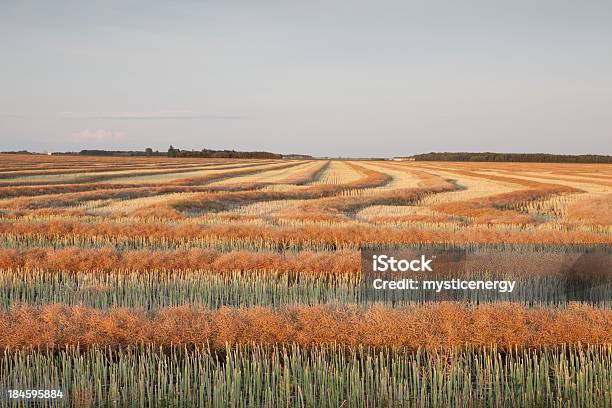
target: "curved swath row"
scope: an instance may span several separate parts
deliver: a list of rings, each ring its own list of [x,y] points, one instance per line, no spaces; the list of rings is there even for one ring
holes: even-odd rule
[[[51,194],[44,194],[48,191],[44,188],[30,188],[27,192],[26,197],[19,197],[19,193],[26,187],[0,187],[0,197],[4,194],[9,197],[18,197],[16,198],[3,200],[0,207],[28,209],[51,207],[62,207],[64,203],[69,206],[79,205],[86,201],[95,200],[136,198],[170,193],[209,190],[206,185],[212,181],[232,177],[236,175],[262,172],[274,168],[285,168],[295,165],[284,163],[254,162],[256,163],[231,163],[219,166],[212,166],[203,170],[184,172],[175,172],[152,176],[148,174],[108,180],[104,183],[93,182],[85,184],[84,188],[73,189],[73,185],[55,186],[50,190]],[[64,192],[63,187],[67,187]]]
[[[129,170],[105,170],[87,173],[88,166],[77,164],[72,176],[83,179],[93,178],[90,183],[64,184],[49,187],[59,191],[46,190],[47,186],[0,186],[0,198],[4,192],[8,197],[0,200],[0,206],[5,214],[17,213],[21,217],[65,217],[146,218],[148,209],[157,208],[150,215],[157,219],[165,217],[160,207],[167,208],[168,219],[204,217],[210,222],[252,222],[259,217],[263,223],[283,223],[350,222],[414,226],[427,229],[437,228],[437,224],[487,226],[492,222],[502,229],[530,223],[529,228],[552,230],[562,224],[565,229],[584,228],[572,221],[572,214],[580,212],[580,219],[589,219],[584,214],[589,205],[605,198],[610,190],[605,179],[608,169],[590,166],[544,165],[505,164],[433,163],[322,161],[298,161],[294,162],[221,159],[182,163],[161,161],[157,169],[150,161],[135,161]],[[414,197],[405,193],[426,190],[422,185],[423,175],[453,185],[444,191],[427,191]],[[595,229],[601,230],[603,224],[597,221]],[[97,166],[103,166],[114,160],[105,160]],[[368,176],[381,179],[368,182]],[[49,172],[57,172],[53,167],[51,162]],[[23,193],[24,197],[14,196]]]

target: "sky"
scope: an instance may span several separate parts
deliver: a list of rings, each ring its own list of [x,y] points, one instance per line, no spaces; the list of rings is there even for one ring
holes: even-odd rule
[[[478,151],[612,154],[612,0],[405,1],[231,1],[61,1],[46,2],[0,0],[0,150],[73,151],[84,149],[141,150],[147,147],[162,151],[170,145],[184,149],[234,149],[351,157],[386,157],[434,151]]]

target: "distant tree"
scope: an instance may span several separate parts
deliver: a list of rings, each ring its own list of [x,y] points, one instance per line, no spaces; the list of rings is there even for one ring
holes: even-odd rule
[[[152,148],[148,147],[146,148],[145,149],[145,155],[147,156],[151,156],[153,155],[153,151]]]
[[[171,144],[168,150],[168,157],[176,157],[177,155],[177,151]]]

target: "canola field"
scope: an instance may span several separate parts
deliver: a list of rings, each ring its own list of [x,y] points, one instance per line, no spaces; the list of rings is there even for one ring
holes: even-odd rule
[[[587,252],[595,248],[610,251],[612,240],[612,165],[598,164],[424,162],[336,160],[276,160],[0,155],[0,389],[61,389],[63,398],[44,401],[47,406],[324,407],[521,407],[612,407],[612,289],[608,286],[612,265],[598,269],[603,285],[593,290],[590,301],[529,296],[541,293],[564,276],[546,275],[547,256]],[[394,302],[367,298],[362,292],[361,249],[425,248],[506,251],[523,273],[515,277],[523,297],[503,301],[466,299],[436,302],[414,296]],[[0,397],[0,406],[29,406]]]

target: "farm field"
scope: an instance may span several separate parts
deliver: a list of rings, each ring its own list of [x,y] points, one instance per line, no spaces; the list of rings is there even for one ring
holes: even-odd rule
[[[567,278],[547,269],[560,256],[572,256],[597,249],[609,252],[612,242],[612,165],[592,164],[427,162],[335,160],[280,160],[0,155],[0,389],[58,389],[67,396],[58,406],[367,407],[612,406],[612,264],[605,269],[601,287],[591,289],[589,301],[545,296],[552,283]],[[521,289],[515,298],[432,301],[412,295],[399,300],[371,299],[362,292],[361,249],[422,248],[426,246],[479,253],[500,252],[520,271],[515,277]]]

